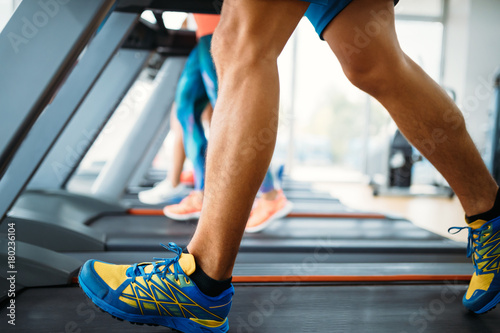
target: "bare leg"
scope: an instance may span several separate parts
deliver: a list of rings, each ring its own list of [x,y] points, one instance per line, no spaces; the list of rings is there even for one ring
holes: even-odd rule
[[[184,162],[186,157],[184,149],[183,138],[183,133],[182,128],[177,117],[177,113],[175,105],[173,105],[171,113],[171,129],[174,135],[172,168],[170,172],[168,177],[173,187],[178,186],[180,182],[180,178],[183,168]]]
[[[211,126],[211,122],[213,114],[213,110],[214,112],[212,105],[209,103],[208,103],[202,114],[202,122],[208,124],[209,128]]]
[[[493,205],[498,187],[488,171],[466,129],[464,120],[460,111],[444,91],[417,65],[400,49],[395,30],[393,0],[355,0],[328,26],[323,35],[339,59],[346,74],[353,84],[375,97],[388,110],[402,132],[408,139],[444,176],[459,198],[468,216],[488,211]],[[364,34],[362,38],[360,31]]]
[[[278,194],[278,191],[276,190],[271,190],[270,192],[262,193],[261,197],[265,200],[269,200],[270,201],[275,200]]]
[[[275,200],[278,195],[278,191],[275,189],[274,182],[274,177],[271,171],[269,169],[265,176],[264,180],[260,188],[261,196],[262,199],[269,201]]]
[[[295,0],[225,0],[221,21],[213,37],[212,49],[219,79],[219,98],[214,111],[210,144],[208,150],[205,193],[202,215],[195,234],[187,249],[197,258],[197,263],[212,278],[220,280],[230,278],[239,246],[252,205],[253,201],[271,160],[276,138],[279,96],[277,58],[308,6],[306,2]]]

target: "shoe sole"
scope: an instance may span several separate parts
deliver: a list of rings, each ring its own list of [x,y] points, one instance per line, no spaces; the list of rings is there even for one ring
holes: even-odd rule
[[[165,216],[171,219],[179,221],[184,221],[196,219],[199,219],[201,215],[201,212],[198,212],[186,214],[177,214],[171,213],[167,211],[164,208],[163,212]]]
[[[174,204],[174,202],[179,202],[185,197],[183,196],[177,196],[179,197],[173,196],[161,201],[152,201],[141,199],[139,196],[138,199],[142,204],[151,205],[156,205],[165,204],[169,203]]]
[[[149,205],[155,205],[164,204],[169,202],[173,202],[182,200],[185,196],[186,195],[182,195],[182,191],[184,191],[184,188],[181,192],[180,190],[179,193],[173,194],[160,200],[150,200],[146,197],[145,199],[143,195],[141,197],[141,193],[138,194],[138,199],[141,203]]]
[[[489,302],[489,303],[479,310],[477,311],[471,311],[477,314],[483,314],[494,309],[500,302],[500,293],[498,293],[493,300]]]
[[[93,294],[84,284],[79,277],[79,283],[80,287],[84,292],[97,307],[110,315],[114,318],[123,321],[127,321],[133,324],[141,325],[144,324],[152,326],[163,326],[185,333],[225,333],[229,331],[229,326],[227,318],[225,320],[219,327],[208,327],[197,323],[187,318],[159,316],[150,316],[134,315],[126,313],[106,303]]]
[[[289,201],[287,201],[286,205],[280,210],[275,213],[265,222],[257,226],[245,229],[245,232],[250,233],[256,233],[262,231],[275,221],[281,218],[285,217],[291,212],[293,208],[293,204]]]

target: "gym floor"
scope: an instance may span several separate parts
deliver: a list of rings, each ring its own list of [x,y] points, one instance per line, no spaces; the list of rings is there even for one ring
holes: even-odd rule
[[[315,184],[314,188],[318,190],[328,191],[333,196],[339,199],[347,206],[356,209],[384,213],[391,215],[398,215],[406,218],[415,224],[423,228],[454,240],[466,242],[467,237],[467,233],[463,232],[455,235],[451,235],[447,232],[448,228],[455,226],[465,226],[464,213],[457,198],[415,197],[394,197],[382,196],[376,197],[372,195],[372,190],[369,185],[360,183],[324,182]]]

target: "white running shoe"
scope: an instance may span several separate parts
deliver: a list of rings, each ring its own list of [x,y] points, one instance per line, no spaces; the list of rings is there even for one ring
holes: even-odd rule
[[[145,204],[153,205],[162,204],[167,202],[176,198],[182,199],[185,195],[186,189],[186,185],[180,184],[174,188],[171,183],[167,178],[165,180],[155,185],[152,189],[139,192],[138,197],[141,202]]]

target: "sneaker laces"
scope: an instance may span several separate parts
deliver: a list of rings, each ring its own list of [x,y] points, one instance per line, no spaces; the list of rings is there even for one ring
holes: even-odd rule
[[[482,232],[482,228],[478,229],[474,229],[470,227],[452,227],[448,229],[448,233],[452,234],[456,234],[460,233],[463,229],[469,229],[467,245],[467,258],[472,257],[474,266],[477,271],[482,271],[478,267],[476,260],[476,257],[481,260],[482,256],[479,252],[481,246],[480,237]]]
[[[170,242],[167,246],[161,243],[159,244],[167,250],[173,252],[177,254],[177,256],[173,258],[152,258],[156,261],[153,263],[137,263],[132,266],[130,275],[132,276],[132,283],[138,276],[144,276],[146,281],[150,281],[153,276],[157,274],[160,274],[162,278],[165,278],[167,274],[173,274],[176,281],[178,281],[179,274],[185,275],[179,263],[180,256],[182,255],[182,249],[174,243]],[[149,274],[144,271],[145,266],[153,265],[152,271]],[[173,265],[173,271],[169,268]]]

